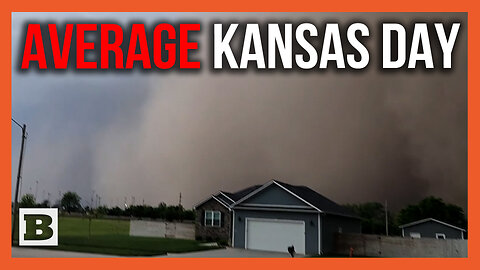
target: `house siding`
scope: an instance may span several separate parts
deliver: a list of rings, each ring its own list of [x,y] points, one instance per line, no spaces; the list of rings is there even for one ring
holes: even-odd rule
[[[197,239],[209,240],[227,239],[226,242],[236,248],[246,249],[246,222],[248,218],[285,220],[302,221],[305,227],[305,254],[328,254],[333,252],[335,243],[334,235],[339,232],[339,227],[343,233],[361,233],[361,221],[356,218],[341,216],[334,214],[325,214],[302,199],[274,183],[238,203],[239,197],[231,212],[221,204],[213,199],[211,199],[196,208],[196,231]],[[221,211],[224,222],[222,228],[205,227],[203,224],[204,210],[217,210]],[[330,207],[333,203],[328,201]],[[288,247],[284,247],[286,253]],[[222,196],[221,199],[227,199]]]
[[[410,237],[410,232],[420,233],[422,238],[436,238],[436,233],[441,233],[445,234],[446,238],[451,239],[462,239],[462,233],[460,230],[432,221],[428,221],[423,223],[422,223],[403,228],[404,230],[404,237]]]
[[[231,212],[224,206],[217,201],[212,198],[196,208],[195,211],[196,215],[195,226],[195,235],[197,240],[210,241],[220,241],[225,243],[231,246],[231,227],[232,219]],[[210,227],[204,226],[204,214],[206,210],[221,211],[221,227]]]
[[[330,214],[321,214],[322,246],[322,254],[333,254],[335,247],[335,235],[338,233],[361,233],[361,220],[359,219],[341,216]]]
[[[301,206],[309,206],[303,202],[278,186],[273,184],[268,187],[244,201],[242,204],[255,204],[276,205],[280,205]]]
[[[235,210],[234,239],[234,247],[239,248],[245,248],[245,222],[246,218],[253,218],[276,219],[295,220],[304,221],[305,225],[305,252],[308,254],[318,254],[318,213],[305,213],[281,211],[244,210],[237,209]],[[287,252],[287,247],[285,247],[285,252]]]

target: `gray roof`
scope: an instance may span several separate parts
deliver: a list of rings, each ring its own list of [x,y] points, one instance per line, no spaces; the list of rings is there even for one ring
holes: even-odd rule
[[[221,192],[212,196],[214,197],[218,200],[219,200],[226,205],[229,206],[235,202],[228,196],[227,196]]]
[[[276,184],[292,193],[299,198],[320,212],[324,213],[344,216],[358,218],[355,214],[348,209],[339,205],[331,200],[311,189],[305,186],[301,186],[292,185],[272,179],[271,181],[263,185],[254,185],[233,193],[221,191],[211,197],[225,205],[226,207],[231,208],[235,206],[236,204],[253,195],[272,184]],[[206,200],[197,205],[197,206],[202,204],[208,200]]]
[[[218,201],[226,207],[231,208],[235,202],[239,200],[248,194],[262,186],[260,185],[254,185],[233,193],[223,191],[219,191],[219,192],[213,195],[194,206],[194,208],[195,208],[210,200],[210,199],[214,199]]]
[[[434,222],[450,227],[458,230],[463,231],[465,232],[466,230],[455,226],[441,221],[437,220],[433,218],[426,218],[421,220],[420,220],[409,223],[402,225],[398,226],[401,228],[410,227],[419,224],[427,222]]]
[[[335,214],[353,217],[358,218],[355,214],[348,209],[339,205],[331,200],[311,189],[305,186],[296,186],[285,183],[275,180],[274,180],[277,184],[281,185],[292,192],[300,197],[323,212],[331,214]]]
[[[234,193],[222,192],[222,193],[226,195],[234,201],[236,202],[255,190],[261,187],[263,185],[255,185],[251,186],[241,190]]]

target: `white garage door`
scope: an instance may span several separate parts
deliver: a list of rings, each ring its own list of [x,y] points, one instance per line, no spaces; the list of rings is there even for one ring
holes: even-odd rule
[[[303,221],[278,220],[276,219],[260,219],[246,218],[246,249],[260,250],[284,252],[288,252],[288,247],[294,245],[296,253],[305,254],[305,226]]]

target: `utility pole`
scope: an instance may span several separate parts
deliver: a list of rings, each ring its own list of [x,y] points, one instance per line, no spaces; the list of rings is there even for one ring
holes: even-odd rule
[[[22,169],[23,158],[25,142],[27,134],[26,131],[26,125],[20,126],[12,117],[12,119],[15,123],[16,124],[22,128],[22,137],[21,146],[17,176],[16,188],[14,204],[13,209],[14,213],[12,229],[12,247],[14,244],[14,240],[15,228],[17,227],[18,211],[18,201],[19,185],[21,177]]]
[[[390,235],[389,234],[388,229],[388,209],[387,200],[385,200],[385,220],[386,236]]]
[[[37,198],[38,190],[38,180],[36,180],[36,184],[35,195],[35,201],[38,202],[37,200],[38,196]]]
[[[179,206],[183,205],[181,204],[182,196],[181,192],[180,191],[179,196]]]
[[[90,210],[94,209],[93,208],[93,198],[95,194],[93,190],[92,189],[91,201],[90,206]]]

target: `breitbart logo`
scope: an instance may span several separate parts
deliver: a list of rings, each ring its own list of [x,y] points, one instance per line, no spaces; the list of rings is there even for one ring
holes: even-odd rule
[[[58,246],[58,209],[54,208],[19,208],[19,246]]]

